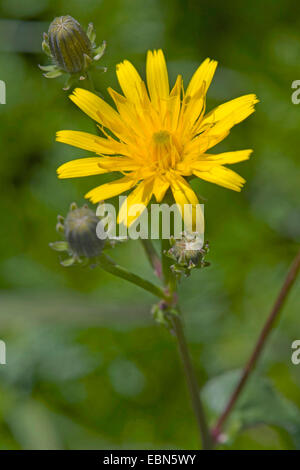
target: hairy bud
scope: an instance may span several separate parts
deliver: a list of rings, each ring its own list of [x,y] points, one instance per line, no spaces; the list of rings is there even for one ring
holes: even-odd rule
[[[68,15],[55,18],[49,26],[48,35],[48,41],[51,55],[57,66],[66,72],[71,73],[77,73],[84,70],[87,58],[91,59],[92,45],[87,35],[79,23],[75,19]]]
[[[92,22],[90,23],[86,33],[78,21],[69,15],[54,18],[49,27],[48,34],[44,33],[43,37],[42,46],[43,50],[52,60],[52,64],[45,66],[39,66],[44,72],[45,78],[55,78],[67,73],[67,81],[64,88],[66,91],[77,80],[84,80],[87,76],[88,70],[96,64],[103,55],[107,44],[104,41],[101,46],[97,47],[95,43],[96,35]],[[106,71],[106,67],[96,67],[101,70]]]
[[[86,205],[78,208],[76,203],[71,203],[69,212],[66,217],[58,216],[58,222],[56,228],[59,233],[63,234],[64,240],[51,243],[50,246],[53,250],[60,252],[68,252],[69,258],[63,260],[61,263],[64,267],[76,264],[88,263],[90,259],[96,259],[102,252],[106,244],[105,240],[99,239],[96,232],[97,225],[101,222],[94,212]]]
[[[79,208],[75,207],[71,210],[69,212],[64,222],[64,232],[67,243],[68,242],[71,249],[78,257],[83,256],[89,258],[95,257],[101,253],[104,245],[104,240],[100,240],[97,236],[96,231],[97,224],[99,223],[99,219],[92,210],[85,206]]]

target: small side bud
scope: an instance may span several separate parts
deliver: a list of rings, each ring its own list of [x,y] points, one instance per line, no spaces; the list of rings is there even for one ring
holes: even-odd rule
[[[98,216],[86,204],[79,208],[74,202],[70,205],[68,214],[65,218],[60,215],[57,216],[57,223],[56,228],[59,233],[63,235],[64,240],[54,242],[49,244],[50,248],[58,252],[67,252],[68,258],[61,260],[60,265],[67,267],[78,264],[82,265],[89,264],[92,259],[94,264],[98,257],[106,246],[112,246],[111,242],[98,238],[96,229],[98,224],[102,223]]]
[[[102,252],[105,242],[97,237],[96,230],[99,219],[92,210],[86,207],[76,208],[72,207],[65,220],[64,227],[64,231],[65,237],[73,253],[74,253],[79,257],[83,256],[88,258],[92,258],[98,256]]]
[[[190,275],[192,269],[209,266],[209,263],[205,261],[205,257],[209,250],[209,245],[207,241],[203,246],[202,238],[196,233],[190,234],[183,231],[181,239],[171,239],[171,247],[165,254],[174,260],[176,262],[170,267],[179,278],[183,273],[186,277]]]
[[[50,25],[48,30],[49,46],[52,57],[58,67],[64,71],[71,74],[83,71],[84,67],[84,55],[90,56],[91,54],[92,45],[85,32],[82,28],[78,21],[69,15],[55,18]]]
[[[153,305],[151,312],[155,321],[160,324],[163,325],[168,328],[171,332],[173,331],[172,316],[178,316],[178,311],[175,309],[171,307],[162,300],[157,304]]]
[[[67,79],[64,89],[69,89],[71,85],[78,79],[83,80],[87,77],[87,72],[104,54],[106,44],[104,41],[101,46],[97,47],[95,43],[96,35],[93,25],[90,23],[86,33],[78,21],[69,15],[56,17],[49,26],[48,34],[44,32],[42,44],[43,51],[52,58],[53,65],[43,66],[39,66],[45,73],[45,78],[55,78],[63,74],[67,74]]]

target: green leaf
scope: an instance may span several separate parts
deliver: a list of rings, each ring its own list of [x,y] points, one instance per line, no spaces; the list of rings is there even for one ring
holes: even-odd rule
[[[106,43],[107,42],[103,41],[102,45],[98,47],[95,49],[94,50],[95,55],[94,60],[98,61],[104,54],[106,47]]]
[[[48,41],[47,41],[44,39],[42,43],[42,48],[44,52],[45,52],[48,57],[51,57],[51,53]]]
[[[93,23],[88,24],[87,35],[91,43],[94,44],[95,42],[96,36],[96,32],[95,32]]]
[[[56,251],[60,252],[64,251],[68,251],[69,247],[68,242],[64,241],[58,241],[50,243],[49,244],[50,248]]]
[[[39,65],[38,66],[42,71],[49,72],[56,70],[57,70],[57,67],[54,65],[49,65],[45,66]]]
[[[50,71],[44,74],[44,77],[47,78],[56,78],[62,75],[62,72],[57,69],[56,70]]]
[[[61,449],[63,445],[61,440],[59,431],[55,425],[52,414],[48,411],[47,407],[32,399],[25,400],[23,399],[16,406],[6,418],[10,429],[14,436],[21,445],[23,449],[34,449],[38,450],[55,449]]]
[[[60,262],[60,263],[63,267],[67,267],[71,266],[75,263],[75,259],[73,258],[70,258],[66,259]]]
[[[262,423],[273,426],[277,426],[286,430],[292,438],[296,447],[300,449],[300,411],[296,405],[288,400],[277,391],[269,380],[261,377],[257,374],[253,374],[241,394],[228,420],[226,429],[231,435],[247,427],[251,427]],[[212,379],[205,385],[202,394],[207,405],[213,413],[216,419],[222,413],[241,375],[241,370],[233,370]]]

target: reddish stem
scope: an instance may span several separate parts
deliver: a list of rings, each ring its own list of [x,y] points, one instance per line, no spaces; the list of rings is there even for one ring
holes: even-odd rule
[[[240,379],[227,404],[216,425],[212,431],[212,436],[215,442],[218,442],[222,428],[237,400],[241,392],[245,385],[250,374],[254,368],[274,324],[277,319],[282,308],[295,281],[297,277],[300,267],[300,250],[294,260],[285,279],[285,280],[277,298],[262,330],[250,357],[244,368]]]

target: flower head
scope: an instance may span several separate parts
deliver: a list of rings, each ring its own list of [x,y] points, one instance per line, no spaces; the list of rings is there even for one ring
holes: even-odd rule
[[[198,199],[185,177],[193,176],[239,192],[246,180],[224,165],[238,162],[249,159],[252,150],[244,150],[213,154],[207,153],[210,149],[224,139],[233,127],[254,112],[254,104],[259,102],[254,94],[245,95],[230,101],[205,114],[206,93],[211,82],[217,65],[216,61],[207,58],[195,72],[186,90],[183,90],[182,77],[178,76],[174,86],[170,91],[167,69],[163,52],[159,50],[154,52],[148,51],[146,67],[147,87],[134,67],[128,60],[117,65],[117,76],[124,95],[121,95],[109,87],[108,91],[115,104],[116,110],[98,96],[86,90],[76,89],[70,97],[73,102],[98,123],[105,137],[101,137],[78,131],[61,131],[57,133],[57,140],[95,153],[97,156],[75,160],[64,164],[57,169],[59,178],[69,178],[115,172],[121,172],[123,176],[117,180],[98,186],[87,193],[85,197],[96,203],[133,189],[119,212],[118,221],[129,225],[138,217],[128,215],[132,205],[139,204],[147,206],[153,195],[160,203],[170,187],[176,202],[183,211],[185,204],[198,205]]]

